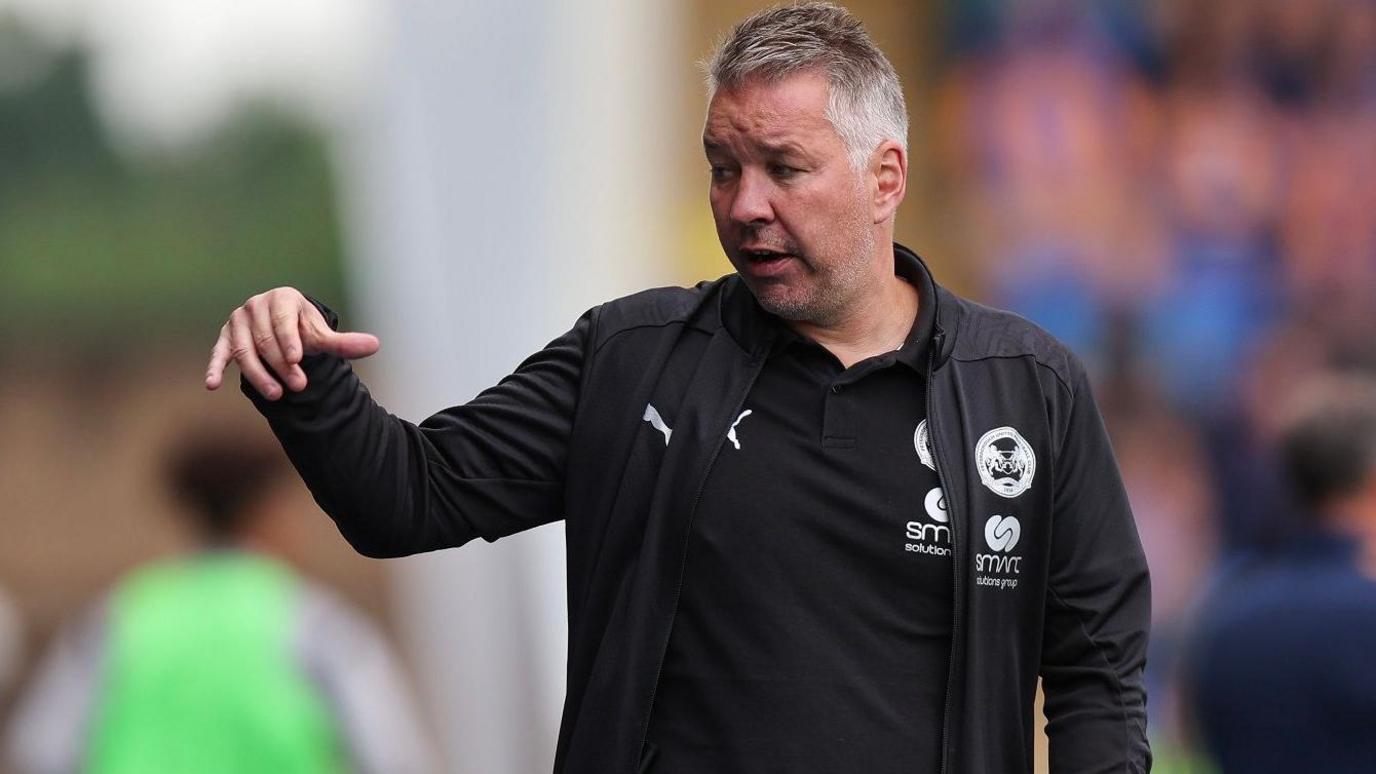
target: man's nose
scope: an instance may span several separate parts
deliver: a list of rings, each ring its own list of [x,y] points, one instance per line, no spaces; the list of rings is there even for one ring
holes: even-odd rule
[[[745,224],[771,222],[773,218],[772,204],[770,200],[771,188],[769,181],[763,176],[747,170],[740,175],[732,203],[730,214],[734,221]]]

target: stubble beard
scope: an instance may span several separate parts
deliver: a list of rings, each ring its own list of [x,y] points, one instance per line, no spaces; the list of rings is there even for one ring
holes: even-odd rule
[[[848,258],[821,269],[811,265],[806,276],[807,286],[782,293],[756,292],[757,299],[764,310],[782,319],[792,322],[801,322],[820,327],[828,327],[837,323],[846,316],[866,282],[875,248],[875,240],[872,228],[858,214],[843,227],[847,233],[839,243],[837,252],[848,254]]]

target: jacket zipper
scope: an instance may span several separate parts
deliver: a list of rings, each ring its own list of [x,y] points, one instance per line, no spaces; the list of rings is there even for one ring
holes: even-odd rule
[[[960,579],[959,562],[961,554],[959,549],[960,523],[952,494],[953,490],[949,487],[937,442],[937,433],[933,378],[937,354],[944,342],[944,333],[933,336],[928,360],[927,379],[927,418],[929,429],[928,441],[936,467],[937,477],[946,500],[951,530],[951,547],[953,582],[953,609],[950,652],[944,704],[941,744],[941,763],[940,770],[943,774],[949,770],[949,740],[951,720],[952,685],[954,681],[960,624]]]
[[[691,541],[691,529],[703,494],[711,472],[725,443],[725,433],[718,440],[695,493],[689,513],[683,550],[678,563],[677,578],[671,612],[669,630],[665,636],[649,696],[648,711],[645,722],[641,742],[636,751],[631,770],[638,772],[648,739],[649,728],[652,718],[653,706],[667,653],[667,646],[672,633],[673,622],[676,618],[680,600],[686,566],[686,559]],[[752,363],[752,374],[738,402],[730,414],[733,416],[738,415],[758,376],[763,364],[763,357]]]

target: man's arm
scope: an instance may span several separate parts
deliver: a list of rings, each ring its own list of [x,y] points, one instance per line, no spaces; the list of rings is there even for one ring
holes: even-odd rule
[[[1075,362],[1067,427],[1056,463],[1056,493],[1041,669],[1052,774],[1087,774],[1091,772],[1147,774],[1151,758],[1146,736],[1146,701],[1143,678],[1150,612],[1149,576],[1141,545],[1109,441],[1082,368]]]
[[[373,400],[346,360],[376,351],[376,338],[334,332],[324,314],[296,291],[279,290],[276,297],[261,301],[262,310],[248,309],[254,300],[235,312],[218,342],[207,375],[207,387],[217,387],[227,361],[237,361],[244,376],[242,388],[266,419],[321,507],[336,521],[342,534],[362,554],[377,557],[398,556],[460,545],[476,537],[493,540],[561,517],[563,479],[592,315],[584,315],[573,329],[522,363],[514,373],[466,404],[441,411],[418,426],[391,415]]]
[[[366,618],[322,587],[302,584],[299,614],[295,617],[294,652],[303,670],[326,698],[334,714],[354,774],[428,774],[440,769],[399,665],[381,632]]]
[[[88,748],[88,738],[104,668],[109,599],[104,598],[89,610],[63,625],[40,664],[27,690],[17,703],[6,735],[3,759],[17,774],[64,774],[79,770]],[[0,770],[7,768],[0,762]]]

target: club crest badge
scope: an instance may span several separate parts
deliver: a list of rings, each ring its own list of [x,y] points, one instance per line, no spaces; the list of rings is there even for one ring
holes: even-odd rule
[[[1030,488],[1036,472],[1036,459],[1032,447],[1014,428],[1005,426],[987,432],[979,440],[975,447],[975,460],[981,481],[988,489],[1005,498],[1015,498]]]
[[[918,425],[914,433],[914,443],[915,449],[921,463],[930,469],[934,471],[936,470],[930,444],[928,425],[928,421],[924,418]]]

